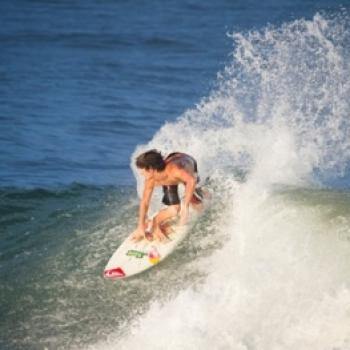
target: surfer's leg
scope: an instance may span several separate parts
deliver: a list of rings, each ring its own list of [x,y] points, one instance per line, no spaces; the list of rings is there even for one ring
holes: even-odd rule
[[[180,205],[171,205],[166,208],[161,210],[154,218],[153,225],[154,230],[153,233],[155,237],[161,241],[168,238],[164,224],[166,221],[177,216],[179,212],[180,208]]]
[[[194,191],[193,195],[190,201],[190,206],[191,204],[192,208],[199,212],[203,209],[203,204],[204,192],[202,188],[200,187],[196,187]]]

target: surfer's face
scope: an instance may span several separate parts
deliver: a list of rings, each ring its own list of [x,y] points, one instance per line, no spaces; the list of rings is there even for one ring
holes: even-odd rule
[[[144,169],[139,169],[142,176],[144,176],[146,179],[152,176],[153,174],[153,170],[151,169],[148,170]]]

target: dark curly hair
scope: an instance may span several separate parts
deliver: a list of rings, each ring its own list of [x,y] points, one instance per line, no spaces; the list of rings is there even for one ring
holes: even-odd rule
[[[159,171],[161,171],[165,169],[166,164],[161,154],[158,150],[154,149],[153,149],[139,155],[136,159],[136,166],[141,169],[147,169],[145,170],[153,169]]]

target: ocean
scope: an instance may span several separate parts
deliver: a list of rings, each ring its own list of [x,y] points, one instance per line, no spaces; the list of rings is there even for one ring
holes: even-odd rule
[[[0,350],[68,349],[77,350],[141,349],[324,350],[350,350],[350,2],[334,0],[203,1],[185,0],[174,1],[15,0],[1,4],[0,16]],[[186,152],[196,157],[201,178],[206,179],[212,195],[211,206],[192,228],[188,237],[170,257],[154,268],[129,279],[114,281],[102,279],[103,269],[115,249],[136,226],[139,197],[144,183],[134,167],[135,156],[150,148],[157,148],[165,155],[174,151]],[[155,191],[151,211],[160,208],[160,191]]]

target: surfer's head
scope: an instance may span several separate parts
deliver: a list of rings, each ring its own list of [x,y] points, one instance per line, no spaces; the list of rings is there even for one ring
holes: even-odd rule
[[[153,149],[139,155],[136,159],[136,164],[137,168],[141,169],[145,169],[146,171],[150,170],[163,171],[165,168],[166,164],[160,152],[155,149]]]

